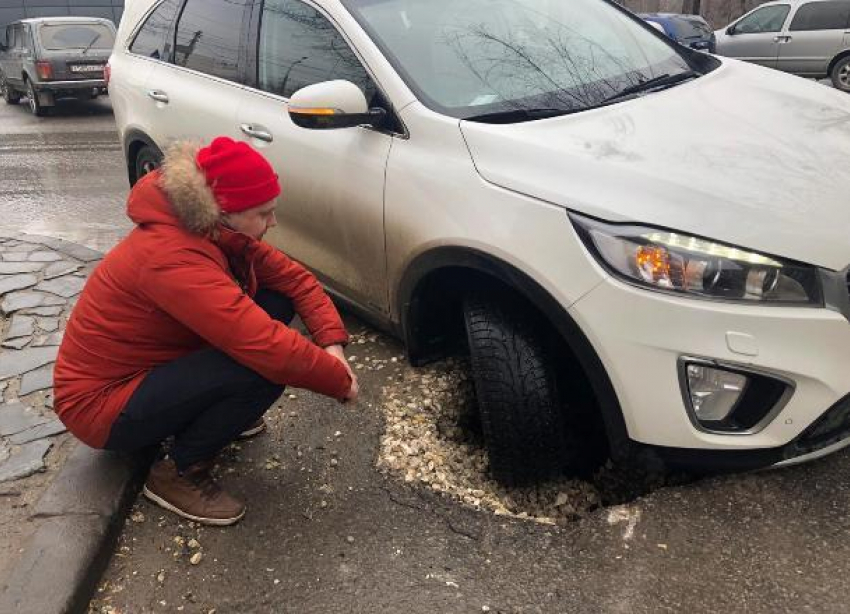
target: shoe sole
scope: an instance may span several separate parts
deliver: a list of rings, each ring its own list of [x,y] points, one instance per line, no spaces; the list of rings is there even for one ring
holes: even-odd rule
[[[142,488],[144,496],[161,507],[174,513],[184,518],[207,525],[218,526],[226,526],[233,525],[244,517],[246,511],[245,509],[237,516],[229,518],[211,518],[195,516],[184,511],[171,504],[148,489],[146,485]]]
[[[257,426],[246,430],[240,433],[237,439],[245,439],[253,437],[265,431],[267,427],[264,422],[261,426]]]

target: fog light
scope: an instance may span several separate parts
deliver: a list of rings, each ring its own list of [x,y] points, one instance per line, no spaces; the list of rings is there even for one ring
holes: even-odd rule
[[[724,421],[732,412],[743,395],[748,383],[748,378],[742,374],[699,364],[688,364],[686,370],[688,392],[692,409],[697,419],[703,423],[716,423]]]

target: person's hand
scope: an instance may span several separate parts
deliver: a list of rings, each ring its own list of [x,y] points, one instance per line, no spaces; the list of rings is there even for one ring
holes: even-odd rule
[[[332,345],[323,349],[327,352],[339,360],[346,369],[351,379],[351,386],[343,401],[346,402],[352,402],[356,400],[359,394],[359,384],[356,376],[348,363],[344,353],[344,348],[340,345]]]
[[[343,400],[343,403],[351,403],[356,401],[359,395],[359,384],[357,378],[351,373],[351,385]]]

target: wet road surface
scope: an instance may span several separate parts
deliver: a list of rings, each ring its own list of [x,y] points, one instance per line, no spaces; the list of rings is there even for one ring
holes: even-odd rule
[[[10,106],[0,102],[0,223],[4,228],[67,239],[104,252],[132,227],[123,210],[129,188],[122,154],[108,97],[89,102],[64,102],[48,117],[38,118],[32,116],[26,104]]]

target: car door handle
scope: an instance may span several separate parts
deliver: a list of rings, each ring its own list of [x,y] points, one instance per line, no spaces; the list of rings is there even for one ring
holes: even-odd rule
[[[168,95],[164,92],[156,90],[150,90],[147,94],[150,98],[158,102],[167,104],[169,101]]]
[[[241,131],[248,136],[254,138],[267,142],[273,142],[274,138],[270,132],[257,127],[251,124],[241,124],[240,127]]]
[[[782,43],[791,41],[793,37],[789,36],[777,36],[775,37],[774,38],[774,42]]]

